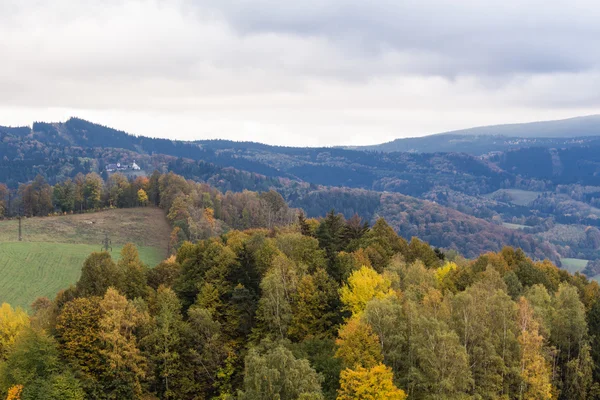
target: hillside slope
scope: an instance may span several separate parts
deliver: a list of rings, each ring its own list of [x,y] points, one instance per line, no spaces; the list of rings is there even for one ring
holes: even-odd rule
[[[138,208],[111,210],[93,213],[52,217],[38,217],[22,219],[23,242],[18,241],[18,220],[0,221],[0,303],[5,302],[26,308],[38,297],[45,297],[53,298],[58,291],[67,287],[78,280],[83,262],[91,252],[100,251],[105,234],[110,238],[113,258],[118,259],[121,248],[125,243],[131,242],[137,245],[142,261],[153,267],[166,257],[170,230],[163,211],[157,208]]]
[[[503,246],[513,246],[520,247],[533,257],[539,259],[547,258],[560,265],[560,256],[555,246],[532,235],[510,229],[432,202],[396,193],[383,193],[365,190],[342,188],[322,188],[309,192],[292,202],[293,206],[302,208],[311,216],[320,216],[327,207],[342,213],[349,219],[355,212],[372,223],[382,216],[400,235],[409,240],[414,236],[426,241],[434,246],[456,250],[467,257],[476,257],[485,252],[501,250]]]

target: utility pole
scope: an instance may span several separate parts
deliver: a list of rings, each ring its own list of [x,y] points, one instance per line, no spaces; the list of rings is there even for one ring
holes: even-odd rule
[[[12,212],[12,190],[9,189],[8,192],[8,206],[6,210],[6,215],[7,217],[11,217],[13,215]]]
[[[112,251],[111,243],[112,244],[111,240],[110,240],[107,231],[105,234],[105,237],[103,241],[103,245],[102,250],[107,251],[110,249],[111,253]]]

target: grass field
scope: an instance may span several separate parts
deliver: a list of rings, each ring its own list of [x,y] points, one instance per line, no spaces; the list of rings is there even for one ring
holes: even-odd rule
[[[138,208],[103,211],[96,213],[54,217],[30,218],[22,220],[22,229],[23,241],[18,243],[18,220],[0,221],[0,302],[7,302],[14,306],[28,307],[37,297],[44,296],[51,298],[61,289],[65,288],[77,281],[84,260],[91,252],[100,251],[104,236],[107,232],[112,242],[113,256],[117,260],[121,247],[126,243],[131,242],[137,245],[142,261],[151,266],[157,265],[166,255],[170,229],[163,212],[155,208]]]
[[[517,189],[501,189],[497,191],[486,195],[485,196],[489,198],[493,198],[498,192],[504,192],[510,195],[511,199],[511,203],[522,206],[527,206],[537,198],[541,193],[536,191],[529,191]]]
[[[47,297],[52,299],[58,291],[67,287],[78,280],[83,262],[90,253],[101,250],[99,246],[80,244],[27,242],[0,243],[0,303],[6,302],[12,305],[27,308],[38,297]],[[149,265],[155,265],[163,260],[164,254],[160,249],[153,247],[138,247],[142,261]],[[113,258],[118,259],[121,247],[113,247]]]
[[[571,258],[562,258],[561,261],[562,264],[562,268],[567,270],[571,273],[575,273],[582,270],[587,266],[588,260],[583,259]]]
[[[527,227],[526,225],[516,224],[503,222],[502,225],[507,228],[515,230],[523,229]]]
[[[105,233],[109,234],[113,244],[120,245],[131,242],[141,246],[161,247],[166,250],[169,238],[170,228],[162,210],[156,208],[148,207],[146,208],[116,209],[92,213],[68,215],[64,216],[24,218],[22,222],[22,235],[24,241],[35,242],[50,242],[84,244],[100,245]],[[18,221],[14,219],[0,222],[0,243],[18,241]]]

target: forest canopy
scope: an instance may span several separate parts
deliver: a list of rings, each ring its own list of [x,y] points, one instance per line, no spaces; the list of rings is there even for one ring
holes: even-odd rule
[[[382,219],[370,226],[357,216],[347,219],[333,211],[318,221],[286,208],[276,195],[257,196],[256,201],[268,209],[247,228],[243,213],[229,223],[240,228],[221,232],[213,215],[202,214],[209,227],[205,234],[173,242],[173,255],[152,269],[142,264],[134,245],[126,245],[117,264],[106,252],[92,253],[83,265],[80,281],[51,299],[36,299],[31,316],[5,303],[0,310],[0,394],[12,399],[345,399],[523,399],[590,399],[598,394],[600,355],[600,288],[596,282],[560,269],[548,261],[532,261],[523,251],[508,247],[472,260],[438,250],[415,238],[407,242]],[[191,194],[177,187],[177,177],[159,177],[160,200],[169,206],[169,220],[183,231],[187,207],[172,207]],[[208,209],[212,198],[209,194],[201,199]],[[222,213],[237,210],[234,205],[220,208]],[[149,201],[157,201],[149,190]]]

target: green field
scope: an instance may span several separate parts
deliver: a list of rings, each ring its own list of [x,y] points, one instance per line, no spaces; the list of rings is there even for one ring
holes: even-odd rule
[[[515,230],[523,229],[527,227],[526,225],[516,224],[503,222],[502,225],[507,228]]]
[[[562,268],[567,270],[571,273],[575,273],[580,271],[582,270],[587,266],[588,260],[583,259],[571,258],[561,258]]]
[[[527,206],[537,198],[542,192],[521,190],[519,189],[501,189],[497,191],[486,195],[484,197],[493,198],[500,193],[507,193],[511,198],[511,203],[522,206]]]
[[[94,251],[100,251],[100,247],[82,244],[47,243],[31,242],[0,243],[0,303],[6,302],[12,305],[26,308],[38,297],[47,297],[52,299],[58,291],[67,287],[77,281],[85,258]],[[155,265],[164,259],[163,251],[154,247],[138,247],[142,261],[149,265]],[[120,247],[113,247],[112,253],[115,260],[119,258]]]
[[[118,259],[121,247],[126,243],[131,242],[137,245],[142,261],[151,266],[158,264],[166,256],[170,229],[163,212],[155,208],[138,208],[103,211],[97,213],[23,219],[22,224],[23,241],[18,243],[18,220],[0,221],[0,302],[7,302],[14,306],[28,307],[32,301],[41,296],[53,298],[57,292],[76,282],[79,276],[83,262],[90,253],[100,250],[105,233],[111,238],[113,258]]]

